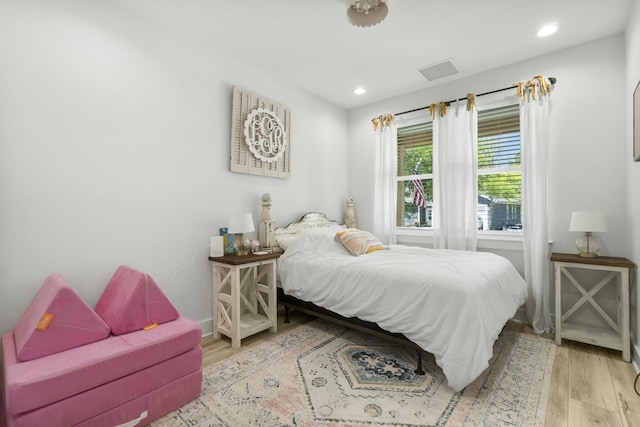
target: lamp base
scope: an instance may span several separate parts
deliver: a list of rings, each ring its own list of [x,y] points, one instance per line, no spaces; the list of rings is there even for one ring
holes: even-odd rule
[[[598,256],[599,248],[599,241],[593,236],[591,232],[585,232],[584,236],[581,236],[576,242],[576,246],[578,251],[578,255],[582,257],[592,258]]]
[[[249,244],[250,241],[247,235],[243,234],[241,235],[240,236],[239,241],[236,248],[236,255],[241,256],[245,256],[249,254],[250,242]]]
[[[598,254],[596,253],[579,253],[578,255],[581,257],[591,258],[598,257]]]

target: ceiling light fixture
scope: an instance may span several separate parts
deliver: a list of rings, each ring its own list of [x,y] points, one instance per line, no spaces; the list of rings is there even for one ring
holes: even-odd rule
[[[553,24],[551,24],[543,27],[538,31],[537,36],[540,37],[545,37],[550,35],[556,32],[557,30],[557,26]]]
[[[388,7],[386,3],[387,0],[349,0],[349,7],[347,11],[347,16],[350,23],[355,26],[360,27],[366,27],[373,26],[383,21],[386,17],[388,13]]]
[[[352,92],[357,95],[361,95],[365,93],[367,91],[362,87],[358,87]]]

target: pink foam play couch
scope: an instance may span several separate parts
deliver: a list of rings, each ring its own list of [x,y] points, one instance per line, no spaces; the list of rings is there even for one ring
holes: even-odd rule
[[[142,426],[194,400],[200,395],[202,378],[201,328],[197,323],[179,314],[150,276],[122,265],[115,273],[93,310],[59,275],[49,276],[12,331],[2,336],[3,367],[0,412],[0,426],[4,421],[7,427],[34,426]]]

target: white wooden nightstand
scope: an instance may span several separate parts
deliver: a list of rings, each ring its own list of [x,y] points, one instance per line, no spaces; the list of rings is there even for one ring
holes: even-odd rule
[[[573,254],[552,253],[551,260],[555,265],[556,308],[555,312],[556,328],[556,344],[560,345],[563,338],[622,351],[622,357],[624,361],[630,362],[629,301],[629,270],[635,268],[634,263],[625,258],[599,256],[593,258],[583,257]],[[569,319],[583,305],[588,302],[604,320],[608,327],[593,327],[573,322]],[[610,283],[617,284],[617,318],[613,319],[602,307],[597,300],[596,294]],[[572,269],[600,270],[608,272],[599,282],[594,284],[589,290],[585,289],[586,284],[579,283],[572,273]],[[562,312],[562,289],[563,275],[580,292],[581,296],[568,310]]]
[[[209,257],[213,272],[213,337],[218,340],[222,334],[231,338],[232,348],[239,348],[242,339],[268,328],[274,334],[277,330],[276,261],[280,253],[261,255],[249,254],[244,256],[232,255],[227,255],[220,257]]]

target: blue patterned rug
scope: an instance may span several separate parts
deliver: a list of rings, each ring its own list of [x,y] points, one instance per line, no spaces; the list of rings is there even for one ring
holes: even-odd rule
[[[524,427],[544,425],[550,377],[556,346],[549,340],[535,336],[504,331],[494,346],[494,355],[488,369],[474,382],[458,393],[447,387],[444,375],[430,354],[423,353],[424,376],[413,373],[416,361],[415,350],[403,348],[376,337],[319,320],[315,320],[205,368],[202,395],[195,401],[155,422],[152,426],[351,426],[374,425],[431,426],[497,426]]]

